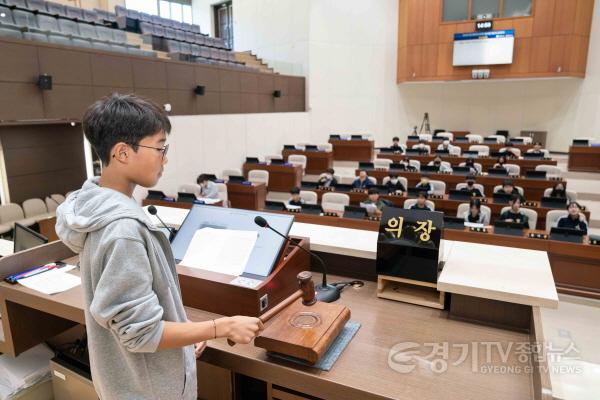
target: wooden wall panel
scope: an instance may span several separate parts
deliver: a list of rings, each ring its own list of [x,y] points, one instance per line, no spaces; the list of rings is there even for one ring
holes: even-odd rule
[[[77,85],[53,85],[52,91],[43,91],[43,97],[45,114],[45,118],[50,119],[64,119],[81,120],[85,111],[94,101],[93,90],[91,86]]]
[[[224,70],[219,71],[220,89],[221,92],[232,92],[239,93],[241,88],[240,81],[240,77],[241,73],[237,71]]]
[[[0,129],[0,138],[3,148],[11,202],[20,203],[29,198],[43,198],[49,194],[56,193],[62,193],[79,188],[86,178],[84,154],[83,149],[83,135],[79,123],[74,128],[69,124],[7,126]]]
[[[93,91],[94,101],[101,99],[103,97],[113,94],[113,93],[128,94],[134,93],[133,87],[127,87],[105,86],[94,86]]]
[[[272,95],[268,94],[259,94],[259,112],[261,113],[265,113],[274,112],[274,99]]]
[[[196,85],[196,81],[195,68],[193,65],[180,63],[168,63],[167,66],[167,76],[168,88],[170,89],[187,90],[192,91]]]
[[[44,118],[44,112],[42,96],[41,92],[37,85],[32,83],[7,82],[0,82],[0,121],[27,120]]]
[[[239,80],[240,78],[240,92],[248,94],[254,94],[258,93],[258,75],[255,73],[240,73]]]
[[[93,86],[133,87],[132,66],[129,58],[123,56],[99,54],[93,54],[91,57],[91,63],[93,82]]]
[[[171,89],[168,91],[169,101],[172,107],[171,115],[191,115],[195,114],[196,108],[195,103],[198,97],[202,97],[196,95],[191,88],[186,90],[181,90]]]
[[[38,52],[39,60],[39,69],[41,74],[47,74],[52,76],[53,84],[62,84],[85,85],[90,86],[92,83],[92,72],[89,53],[62,49],[58,48],[40,47]]]
[[[288,112],[289,110],[289,97],[287,96],[283,96],[283,97],[274,99],[274,110],[277,112]]]
[[[221,92],[220,101],[220,108],[223,113],[241,113],[241,94],[237,93],[231,93]]]
[[[163,105],[170,102],[169,93],[167,89],[142,88],[135,88],[135,94],[153,101],[159,105]]]
[[[259,113],[259,95],[256,93],[240,93],[240,107],[241,113]]]
[[[207,91],[220,91],[219,70],[215,68],[207,67],[195,66],[195,84],[198,85],[204,86]]]
[[[204,96],[198,96],[196,99],[196,114],[217,114],[221,113],[220,106],[220,92],[210,92],[206,91]]]
[[[17,82],[32,83],[36,82],[40,73],[39,70],[37,50],[36,46],[7,42],[0,42],[0,81],[9,82]]]
[[[275,76],[274,79],[274,90],[278,90],[281,91],[283,97],[290,95],[289,94],[289,78],[284,76]]]
[[[168,89],[167,80],[166,64],[164,62],[154,61],[149,61],[142,59],[132,59],[133,80],[133,84],[136,90],[143,89]]]
[[[265,74],[260,74],[258,80],[258,92],[259,94],[268,95],[272,97],[272,94],[274,90],[274,80],[273,76]]]
[[[288,78],[289,90],[289,94],[292,96],[300,96],[304,97],[305,95],[305,91],[304,78],[298,77],[290,77]]]
[[[498,78],[520,78],[565,76],[584,77],[585,72],[594,0],[534,0],[532,16],[493,19],[494,30],[515,29],[515,44],[512,64],[459,67],[452,67],[453,39],[455,33],[469,33],[475,31],[475,20],[442,22],[443,0],[399,0],[399,14],[397,76],[397,83],[408,81],[471,80],[471,70],[481,68],[490,70],[491,79]]]

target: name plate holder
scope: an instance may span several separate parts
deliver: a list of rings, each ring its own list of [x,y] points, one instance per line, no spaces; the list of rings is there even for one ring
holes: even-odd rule
[[[408,210],[392,207],[384,207],[380,222],[377,251],[378,297],[398,301],[440,309],[445,309],[445,293],[437,290],[437,282],[439,274],[443,267],[442,255],[443,251],[441,239],[443,227],[443,213],[417,210]]]

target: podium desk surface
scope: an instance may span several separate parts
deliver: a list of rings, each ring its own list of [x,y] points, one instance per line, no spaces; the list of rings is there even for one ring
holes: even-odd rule
[[[189,213],[189,209],[185,209],[181,208],[164,206],[156,206],[158,216],[161,218],[168,227],[178,229],[185,219],[188,213]],[[143,209],[146,214],[150,219],[156,226],[160,227],[163,225],[156,216],[152,215],[148,212],[148,206],[144,206]]]

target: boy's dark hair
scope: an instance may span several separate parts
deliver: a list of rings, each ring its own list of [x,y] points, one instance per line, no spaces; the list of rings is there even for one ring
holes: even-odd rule
[[[400,140],[399,137],[395,136],[397,137],[393,137],[392,141],[399,141]]]
[[[418,192],[417,198],[418,197],[422,197],[426,199],[428,199],[428,193],[425,191],[422,191]]]
[[[368,191],[368,195],[377,194],[379,194],[379,190],[376,188],[369,188]]]
[[[199,184],[199,185],[204,182],[210,180],[207,174],[200,174],[197,179],[197,184]]]
[[[290,194],[294,195],[295,194],[300,194],[300,188],[298,187],[294,187],[290,189]]]
[[[582,206],[576,201],[569,201],[567,204],[567,205],[566,209],[568,210],[569,209],[572,204],[573,206],[573,204],[577,206],[580,211],[582,210]]]
[[[328,168],[326,171],[327,173],[334,174],[335,172],[333,168]]]
[[[474,206],[478,209],[481,209],[481,200],[479,199],[471,199],[470,202],[469,206],[471,207],[475,207]]]
[[[85,111],[82,124],[84,133],[89,142],[104,165],[108,165],[110,161],[110,152],[114,145],[120,142],[124,142],[130,145],[134,151],[138,149],[137,145],[145,137],[150,136],[162,131],[170,134],[171,126],[168,116],[161,107],[151,101],[133,95],[113,94],[95,102]]]
[[[503,186],[510,186],[514,187],[514,185],[512,181],[513,180],[504,180],[503,182]]]
[[[512,203],[516,202],[518,199],[520,204],[521,201],[521,197],[520,194],[515,193],[513,194],[512,194],[509,201]]]

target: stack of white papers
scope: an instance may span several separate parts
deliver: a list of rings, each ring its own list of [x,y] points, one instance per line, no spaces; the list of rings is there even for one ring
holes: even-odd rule
[[[244,271],[251,253],[257,241],[257,231],[247,231],[223,229],[217,229],[206,227],[196,231],[180,264],[184,266],[230,275],[237,276],[241,275]]]
[[[24,352],[15,358],[5,355],[0,355],[0,399],[7,399],[11,398],[22,390],[50,377],[50,369],[49,362],[54,356],[54,352],[44,344],[40,344]]]
[[[42,293],[49,295],[66,291],[81,284],[81,280],[80,277],[67,273],[68,270],[74,268],[74,265],[61,268],[54,269],[29,277],[18,280],[18,283],[24,286]]]

